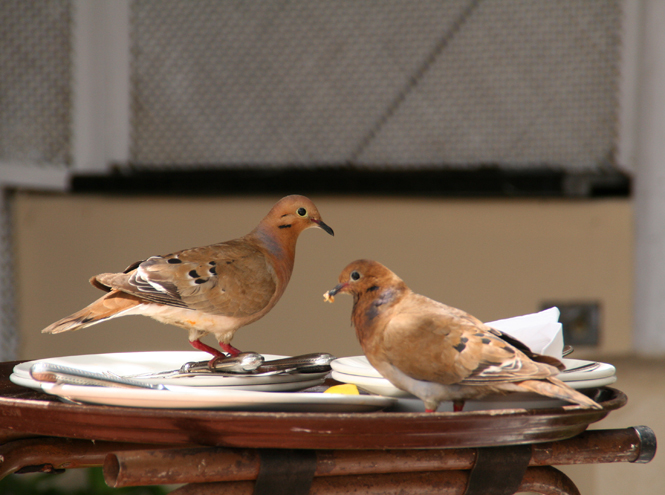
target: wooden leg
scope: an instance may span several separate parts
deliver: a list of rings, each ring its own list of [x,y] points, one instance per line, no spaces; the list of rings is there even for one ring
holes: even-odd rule
[[[142,450],[146,449],[146,444],[134,444],[111,442],[95,442],[88,440],[48,437],[37,437],[35,438],[15,440],[0,445],[0,479],[15,472],[58,472],[65,469],[102,466],[107,455],[111,452],[118,451]]]
[[[570,478],[557,469],[551,466],[543,466],[541,467],[534,467],[528,468],[526,473],[520,486],[520,491],[533,492],[545,495],[580,495],[580,492]]]
[[[162,484],[182,484],[256,480],[260,467],[259,449],[237,449],[214,447],[152,449],[148,446],[143,450],[117,452],[107,457],[104,467],[105,477],[109,486],[116,487]],[[470,448],[452,448],[448,449],[408,450],[316,450],[317,466],[315,477],[438,471],[443,470],[460,471],[474,469],[480,449]],[[539,443],[530,446],[531,454],[528,466],[535,467],[554,465],[589,464],[620,462],[647,462],[652,459],[656,451],[655,434],[645,426],[611,430],[590,430],[572,438],[555,442]]]
[[[310,495],[398,495],[410,493],[421,495],[464,495],[469,475],[468,471],[440,471],[434,472],[320,477],[313,479]],[[580,495],[579,491],[569,478],[557,469],[548,466],[529,468],[520,487],[520,491],[529,491],[544,495]],[[254,483],[250,481],[237,481],[239,482],[189,484],[176,489],[170,495],[253,495]]]

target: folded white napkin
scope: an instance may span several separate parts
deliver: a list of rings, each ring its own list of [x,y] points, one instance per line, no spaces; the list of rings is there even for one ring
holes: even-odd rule
[[[536,313],[504,319],[485,323],[489,326],[506,333],[524,343],[535,353],[551,356],[557,358],[561,359],[564,344],[563,339],[562,325],[559,321],[560,312],[557,307],[553,307],[546,310]]]

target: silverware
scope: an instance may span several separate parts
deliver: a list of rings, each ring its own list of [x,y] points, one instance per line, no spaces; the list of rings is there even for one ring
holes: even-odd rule
[[[575,367],[563,370],[561,373],[580,372],[584,371],[585,372],[591,371],[600,367],[600,363],[596,362],[588,363],[588,364]],[[571,354],[574,350],[573,346],[569,345],[565,345],[562,351],[562,357],[565,357]]]
[[[331,369],[330,364],[336,357],[327,353],[313,353],[274,360],[266,362],[257,368],[254,373],[258,374],[277,371],[287,372],[290,371],[297,371],[301,373],[315,373],[328,371]]]
[[[179,370],[182,373],[215,373],[219,372],[224,373],[249,373],[253,372],[263,364],[266,359],[261,355],[254,352],[245,352],[233,357],[227,357],[213,362],[213,367],[209,367],[212,361],[208,360],[202,361],[185,363]]]
[[[247,352],[236,356],[216,361],[213,368],[209,367],[209,361],[190,362],[186,363],[178,369],[124,376],[126,378],[142,379],[163,378],[183,378],[199,376],[262,376],[284,373],[298,372],[303,373],[314,373],[330,371],[330,363],[336,357],[327,353],[312,353],[264,362],[264,357],[257,353]]]
[[[168,378],[216,374],[224,375],[228,373],[250,373],[264,362],[264,357],[258,353],[250,352],[245,352],[233,357],[229,357],[216,361],[214,369],[209,367],[210,360],[194,362],[187,362],[177,369],[158,372],[149,372],[130,375],[123,375],[124,378],[144,379],[155,378]]]
[[[37,381],[64,384],[111,387],[132,388],[146,388],[160,390],[168,390],[167,387],[161,384],[148,383],[120,376],[110,373],[103,373],[84,370],[69,367],[45,362],[40,362],[33,365],[30,369],[30,376]]]
[[[596,369],[600,367],[600,363],[596,362],[592,362],[594,363],[590,363],[572,368],[563,370],[561,373],[580,372],[585,371],[583,372],[588,372]]]

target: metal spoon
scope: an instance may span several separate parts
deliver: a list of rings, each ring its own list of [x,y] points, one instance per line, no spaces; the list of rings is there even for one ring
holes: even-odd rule
[[[263,357],[258,353],[242,353],[234,358],[231,357],[216,361],[212,370],[209,366],[210,361],[188,362],[178,369],[159,372],[125,376],[125,378],[138,378],[142,379],[157,378],[182,378],[206,375],[211,376],[264,376],[290,372],[313,373],[330,371],[330,363],[336,357],[327,353],[314,353],[284,358],[265,362]]]
[[[46,382],[90,386],[118,387],[127,388],[146,388],[160,390],[168,390],[165,386],[161,384],[148,383],[108,373],[93,372],[45,362],[40,362],[33,365],[30,369],[30,376],[37,381]]]

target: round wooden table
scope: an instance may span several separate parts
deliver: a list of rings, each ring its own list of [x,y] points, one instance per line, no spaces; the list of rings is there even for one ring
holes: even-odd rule
[[[332,476],[338,481],[351,476],[401,476],[400,480],[386,482],[402,486],[419,473],[411,482],[423,483],[424,472],[435,473],[432,483],[443,483],[437,476],[457,477],[449,493],[473,493],[473,467],[478,468],[483,454],[489,467],[493,458],[501,458],[504,472],[510,472],[511,455],[516,456],[517,485],[538,466],[547,466],[558,446],[567,452],[565,463],[582,462],[648,461],[655,451],[655,438],[646,430],[616,430],[621,436],[604,435],[606,455],[602,457],[602,448],[574,447],[575,440],[592,424],[626,403],[626,395],[616,389],[605,387],[592,391],[594,399],[603,406],[602,410],[583,409],[578,406],[567,406],[548,409],[508,409],[452,413],[403,413],[386,411],[367,413],[314,413],[236,412],[205,410],[177,410],[67,404],[52,396],[15,385],[8,379],[16,362],[0,363],[0,476],[27,469],[29,465],[44,470],[105,464],[106,481],[113,486],[132,484],[192,483],[177,493],[218,493],[214,491],[181,491],[212,489],[215,484],[241,483],[238,493],[259,493],[261,465],[267,473],[263,478],[273,480],[279,478],[281,458],[301,459],[311,472],[308,487],[325,484],[328,489],[319,493],[347,493],[329,487]],[[252,466],[241,475],[225,472],[226,466],[242,464],[242,459]],[[145,477],[156,466],[176,474],[170,477]],[[201,458],[205,466],[220,465],[215,475],[201,471]],[[539,478],[564,479],[547,470]],[[183,462],[184,458],[197,459],[193,465]],[[571,481],[572,488],[559,493],[577,493]],[[480,487],[478,494],[495,488]]]

